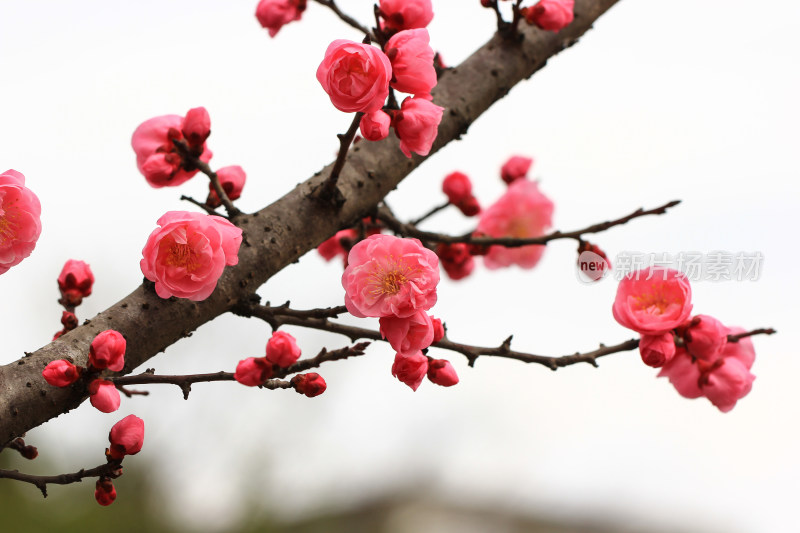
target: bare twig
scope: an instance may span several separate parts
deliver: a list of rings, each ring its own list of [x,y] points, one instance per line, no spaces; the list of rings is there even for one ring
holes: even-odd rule
[[[337,186],[339,176],[345,164],[348,151],[359,127],[360,121],[364,114],[363,112],[356,113],[350,126],[346,133],[337,135],[340,142],[340,148],[335,162],[330,174],[323,184],[317,189],[316,193],[317,197],[338,207],[342,205],[345,199]]]
[[[198,201],[191,197],[185,195],[181,195],[180,200],[189,202],[199,207],[208,213],[208,214],[212,215],[221,216],[217,211],[206,204]]]
[[[422,222],[426,220],[435,214],[451,205],[452,204],[448,201],[437,206],[436,206],[423,215],[416,219],[412,220],[409,224],[415,226],[419,225]]]
[[[85,478],[96,477],[106,477],[114,479],[118,477],[122,474],[122,469],[119,462],[110,462],[87,470],[83,469],[74,473],[49,476],[44,476],[25,474],[15,470],[0,470],[0,478],[12,479],[32,484],[39,488],[45,498],[47,496],[47,485],[52,484],[65,485],[80,482]]]
[[[235,207],[222,187],[216,173],[212,170],[208,164],[203,161],[192,152],[184,140],[172,139],[178,153],[184,162],[184,165],[190,168],[196,168],[208,177],[214,190],[227,212],[229,218],[234,218],[242,212]]]
[[[314,0],[319,4],[329,8],[344,22],[360,32],[370,37],[371,40],[375,40],[375,38],[369,29],[358,22],[357,20],[343,12],[341,10],[337,5],[334,0]]]

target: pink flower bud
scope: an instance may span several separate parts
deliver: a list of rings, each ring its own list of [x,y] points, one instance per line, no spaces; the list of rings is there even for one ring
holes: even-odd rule
[[[393,72],[391,85],[395,90],[410,94],[430,93],[437,83],[437,76],[433,63],[434,53],[429,44],[429,35],[427,29],[413,29],[400,31],[389,39],[384,48],[392,66]]]
[[[235,371],[234,378],[241,384],[252,387],[262,385],[266,380],[270,379],[273,373],[272,364],[264,358],[255,358],[251,357],[239,362]]]
[[[684,274],[675,270],[648,267],[628,274],[619,284],[612,312],[618,323],[641,334],[660,334],[671,330],[682,324],[688,317],[692,309],[690,284]]]
[[[81,373],[81,369],[68,361],[61,359],[49,362],[42,372],[42,376],[48,384],[58,387],[65,387],[73,383],[79,379]]]
[[[469,246],[464,243],[445,244],[444,243],[437,245],[436,254],[440,260],[440,264],[450,278],[454,280],[459,280],[469,276],[474,269],[474,260],[470,252]]]
[[[62,314],[61,322],[64,328],[64,332],[70,331],[74,329],[78,326],[78,320],[75,314],[71,312],[67,311],[63,311]]]
[[[434,383],[441,386],[448,387],[452,386],[458,383],[459,379],[453,367],[449,361],[440,359],[434,359],[429,362],[427,375],[428,379]]]
[[[63,304],[71,306],[77,306],[82,302],[82,298],[91,295],[94,281],[94,277],[88,264],[82,261],[70,259],[64,265],[58,279],[59,289],[62,295]]]
[[[693,317],[683,334],[687,350],[693,357],[710,361],[716,360],[722,353],[727,342],[728,328],[716,319],[707,315],[698,315]]]
[[[97,335],[93,340],[90,347],[89,364],[97,370],[107,369],[116,372],[122,371],[124,364],[124,356],[126,349],[126,340],[120,333],[114,330],[105,330]]]
[[[120,405],[120,395],[113,382],[102,379],[95,379],[89,384],[90,402],[93,406],[102,412],[109,413],[117,410]]]
[[[345,40],[334,40],[327,49],[325,56],[316,73],[316,77],[336,108],[344,112],[363,112],[368,113],[382,108],[389,93],[389,84],[392,74],[391,64],[387,56],[379,49],[372,46]]]
[[[10,169],[0,175],[0,274],[4,273],[30,255],[34,248],[41,232],[41,224],[40,220],[41,210],[40,202],[34,193],[25,186],[25,176],[19,172]]]
[[[261,0],[257,6],[256,13],[256,17],[262,27],[268,29],[269,37],[274,37],[284,25],[290,22],[300,20],[303,12],[307,6],[307,0]]]
[[[469,196],[461,201],[454,205],[466,216],[471,217],[480,214],[481,208],[477,198],[473,196]]]
[[[113,459],[120,460],[127,455],[135,455],[140,451],[143,445],[144,433],[144,421],[134,415],[130,415],[117,422],[111,429],[109,435],[110,446],[108,455]]]
[[[305,395],[310,398],[320,395],[325,392],[327,386],[325,381],[318,373],[308,373],[304,374],[300,374],[291,379],[291,383],[297,392]]]
[[[409,386],[415,392],[423,380],[428,370],[428,358],[420,352],[409,356],[404,356],[396,354],[392,369],[392,375],[402,382]]]
[[[521,156],[513,156],[501,167],[501,177],[506,184],[510,184],[517,179],[526,178],[529,170],[533,162],[532,158]]]
[[[434,332],[432,344],[436,343],[443,339],[445,335],[445,331],[444,326],[441,320],[437,318],[431,317]]]
[[[429,24],[433,17],[433,13],[431,0],[380,0],[380,10],[384,19],[382,27],[386,29],[403,30],[418,28],[424,28]]]
[[[461,172],[456,171],[446,176],[442,183],[442,190],[448,198],[449,202],[453,204],[457,204],[467,198],[472,197],[472,184],[468,176]]]
[[[391,122],[391,117],[381,109],[365,114],[360,121],[360,129],[363,136],[366,140],[373,141],[380,141],[388,136]]]
[[[676,349],[672,332],[655,335],[642,334],[638,348],[643,362],[649,366],[657,368],[661,367],[670,360],[675,354]]]
[[[203,107],[197,107],[189,110],[183,120],[182,123],[181,131],[190,146],[202,146],[210,134],[210,117],[207,110]]]
[[[289,367],[297,361],[301,354],[301,350],[297,344],[296,339],[289,333],[282,331],[276,331],[269,340],[266,347],[266,360],[273,364],[283,368]]]
[[[221,217],[186,211],[169,211],[158,220],[159,227],[151,233],[143,250],[143,258],[140,262],[141,269],[146,279],[155,282],[155,291],[161,298],[178,297],[198,301],[207,299],[214,290],[226,265],[231,266],[238,264],[238,253],[242,238],[242,230]]]
[[[97,480],[95,493],[94,493],[96,501],[102,506],[109,506],[115,501],[117,494],[112,482],[108,477],[102,477]]]
[[[737,359],[733,357],[722,359],[722,364],[709,372],[705,380],[701,380],[703,393],[720,411],[725,412],[732,410],[736,403],[750,392],[755,376]]]
[[[522,8],[523,15],[529,24],[533,24],[542,29],[557,32],[571,23],[574,17],[574,0],[541,0],[532,7]]]
[[[381,336],[388,341],[393,348],[399,355],[410,356],[430,346],[434,337],[434,330],[431,318],[425,311],[421,310],[407,318],[391,317],[381,317],[379,320]]]
[[[353,229],[346,229],[338,232],[332,237],[320,244],[317,248],[318,253],[328,262],[339,255],[346,256],[353,243],[359,234]]]
[[[416,97],[404,99],[400,112],[395,115],[393,123],[396,133],[400,141],[400,149],[407,157],[411,157],[412,151],[423,156],[428,155],[436,138],[444,109],[423,98]]]
[[[226,194],[231,201],[240,198],[246,179],[246,175],[242,167],[236,165],[219,168],[216,172],[220,184]],[[211,183],[209,183],[209,194],[205,203],[214,208],[219,207],[221,202]]]
[[[578,253],[577,266],[581,273],[590,281],[599,281],[612,267],[605,252],[596,245],[586,241],[580,241],[578,248]]]

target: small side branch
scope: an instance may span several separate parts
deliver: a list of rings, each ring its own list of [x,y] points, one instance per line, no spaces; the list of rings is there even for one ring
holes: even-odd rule
[[[370,39],[374,41],[375,39],[370,30],[361,24],[355,19],[342,11],[335,2],[335,0],[314,0],[319,4],[329,8],[344,22],[360,32],[361,33],[370,37]]]
[[[208,177],[213,188],[221,202],[225,208],[229,218],[234,218],[242,212],[235,207],[222,187],[216,173],[211,169],[209,165],[194,155],[185,141],[172,139],[174,144],[186,167],[192,168],[196,168]]]
[[[106,477],[114,479],[118,477],[122,474],[122,468],[118,462],[110,462],[87,470],[83,469],[74,473],[49,476],[44,476],[25,474],[15,470],[0,470],[0,478],[12,479],[32,484],[36,486],[42,493],[44,497],[47,497],[47,485],[52,484],[65,485],[80,482],[85,478]]]
[[[345,164],[348,151],[359,127],[361,119],[365,113],[359,112],[356,113],[350,126],[346,133],[337,135],[340,142],[340,147],[336,160],[329,176],[314,192],[316,197],[337,207],[341,207],[345,200],[341,192],[337,187],[338,179]]]

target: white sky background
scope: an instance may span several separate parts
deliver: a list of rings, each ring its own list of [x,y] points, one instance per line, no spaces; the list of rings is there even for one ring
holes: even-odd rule
[[[312,401],[289,391],[258,391],[230,384],[198,384],[187,403],[176,388],[154,389],[149,398],[124,399],[120,411],[106,416],[87,405],[28,434],[31,441],[66,470],[99,464],[111,424],[131,412],[145,418],[148,433],[141,457],[159,464],[164,505],[199,528],[222,525],[250,511],[253,503],[290,515],[324,506],[350,503],[391,488],[413,486],[466,503],[588,518],[599,516],[658,527],[756,533],[794,532],[800,482],[796,338],[798,285],[795,207],[800,193],[796,158],[800,117],[796,2],[695,1],[647,2],[621,1],[583,38],[478,120],[461,142],[451,144],[409,177],[389,198],[395,210],[411,219],[442,200],[441,177],[456,168],[470,174],[484,206],[503,193],[498,167],[513,153],[535,156],[533,174],[556,205],[555,227],[568,230],[678,198],[685,202],[666,216],[639,220],[593,238],[608,252],[761,251],[765,262],[758,282],[694,282],[694,310],[746,328],[773,326],[780,335],[757,338],[753,392],[725,416],[704,399],[687,401],[633,353],[610,356],[596,370],[587,365],[557,371],[484,357],[470,370],[460,356],[436,352],[454,362],[462,383],[448,390],[425,382],[415,394],[392,377],[389,346],[374,346],[367,357],[322,367],[329,391]],[[0,278],[2,363],[45,344],[59,327],[56,278],[66,258],[89,261],[97,279],[93,294],[79,310],[79,319],[90,317],[128,294],[141,282],[140,251],[159,216],[169,209],[192,209],[178,195],[206,196],[207,184],[201,175],[179,188],[152,190],[137,171],[129,140],[136,125],[151,117],[204,105],[212,115],[212,167],[241,164],[249,175],[241,208],[255,211],[329,163],[351,118],[335,110],[313,76],[329,41],[360,37],[317,4],[271,41],[253,18],[256,1],[3,1],[0,5],[0,167],[21,170],[43,204],[43,233],[32,256]],[[491,346],[514,332],[515,348],[553,355],[587,350],[633,337],[610,314],[616,283],[608,279],[590,287],[575,281],[573,242],[550,245],[536,270],[480,271],[464,283],[442,282],[433,315],[445,318],[451,339]],[[262,355],[270,330],[262,324],[226,315],[147,363],[163,373],[229,371],[244,357]],[[436,0],[431,42],[450,66],[459,62],[491,36],[495,19],[477,0]],[[324,264],[313,251],[258,291],[267,299],[308,307],[341,304],[340,264]],[[346,344],[342,337],[293,330],[306,354]],[[473,223],[448,212],[425,226],[460,233]],[[371,2],[341,0],[342,8],[368,23]]]

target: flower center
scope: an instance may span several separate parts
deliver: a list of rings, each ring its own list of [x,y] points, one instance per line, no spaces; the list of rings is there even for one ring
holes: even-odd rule
[[[666,298],[661,291],[654,291],[635,297],[638,305],[638,310],[650,315],[662,315],[673,303]]]
[[[201,265],[196,254],[188,244],[181,244],[173,242],[168,251],[165,261],[167,265],[177,267],[183,267],[190,273],[194,271]]]
[[[370,276],[373,289],[372,293],[377,296],[398,294],[405,283],[409,282],[414,269],[398,261],[393,257],[389,257],[384,265],[378,264],[374,267],[373,271]]]
[[[16,218],[16,212],[9,210],[0,208],[0,247],[5,246],[16,239],[17,225],[13,219]]]

